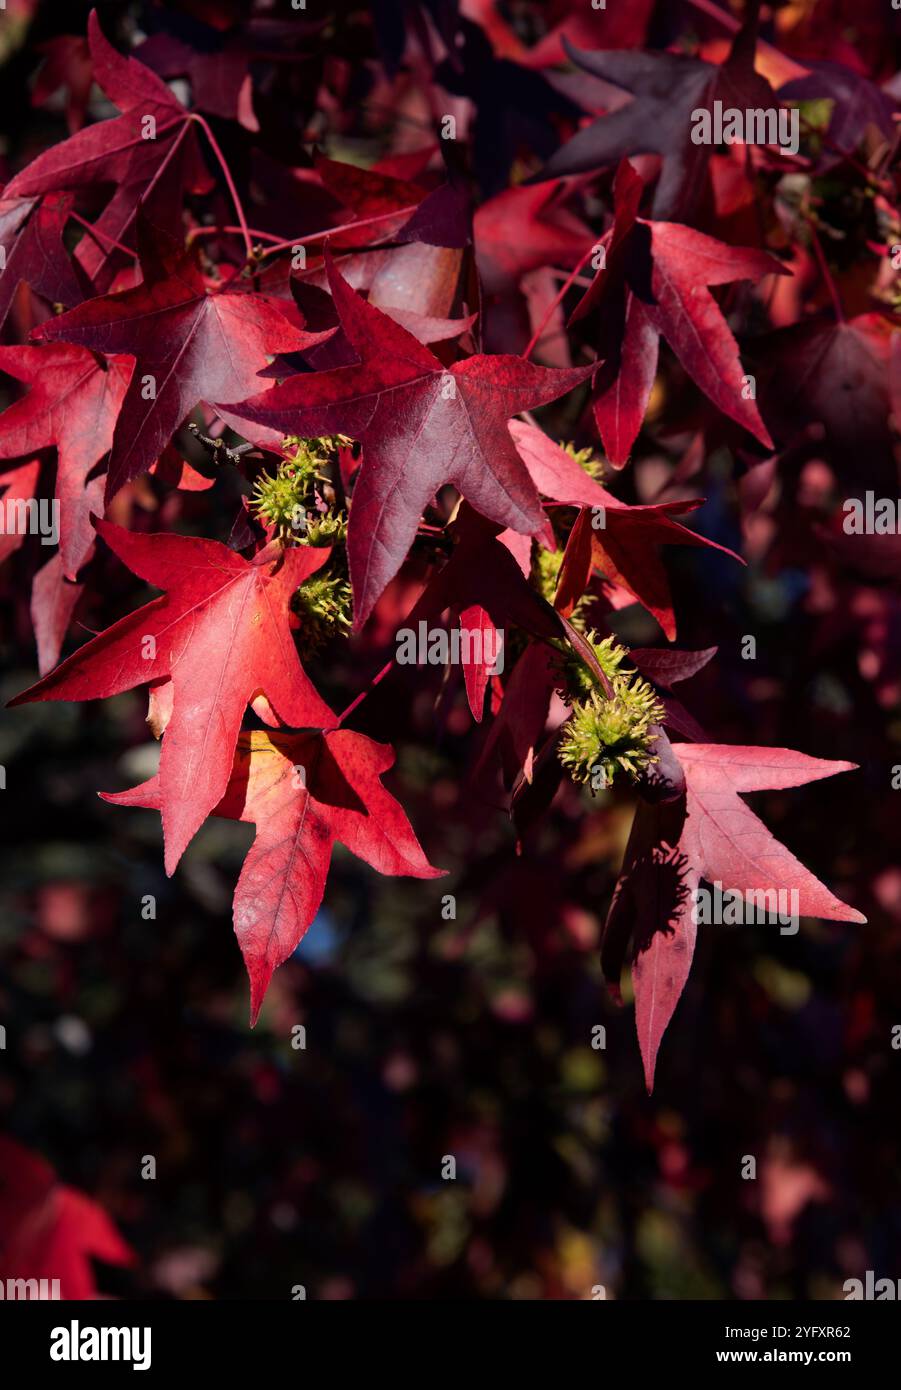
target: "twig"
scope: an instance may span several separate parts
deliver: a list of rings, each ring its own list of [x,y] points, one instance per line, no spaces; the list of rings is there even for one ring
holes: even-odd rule
[[[217,463],[221,456],[233,463],[238,463],[243,455],[257,448],[253,443],[248,442],[232,447],[226,446],[223,437],[213,437],[202,433],[198,425],[193,422],[189,422],[187,428],[210,453]]]

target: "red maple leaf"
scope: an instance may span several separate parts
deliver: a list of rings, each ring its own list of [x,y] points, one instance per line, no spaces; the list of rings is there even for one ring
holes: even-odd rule
[[[0,475],[0,488],[4,489],[3,505],[6,510],[15,509],[15,504],[21,502],[26,503],[35,496],[40,472],[40,460],[31,460]],[[0,536],[0,564],[24,544],[26,532],[23,528],[5,526]]]
[[[0,270],[0,328],[5,322],[20,284],[25,283],[50,304],[75,305],[84,299],[84,290],[61,239],[72,203],[69,196],[43,198],[10,196],[8,187],[0,202],[0,243],[5,253]]]
[[[297,727],[332,727],[336,718],[314,690],[300,665],[289,625],[289,603],[298,586],[324,565],[331,551],[299,546],[276,556],[264,551],[249,561],[218,542],[168,534],[140,535],[101,521],[97,530],[116,555],[139,577],[167,592],[90,640],[54,671],[10,702],[14,705],[40,700],[80,700],[101,698],[170,676],[173,688],[173,711],[164,738],[160,769],[161,801],[167,872],[171,874],[191,838],[222,797],[229,780],[234,750],[247,705],[262,692],[283,723]]]
[[[586,590],[593,567],[602,571],[611,582],[620,585],[657,619],[670,641],[677,635],[668,577],[659,552],[665,544],[715,549],[743,563],[735,553],[673,521],[672,514],[691,512],[704,504],[702,498],[647,505],[630,505],[621,501],[590,477],[575,459],[534,426],[516,420],[510,424],[511,435],[539,491],[549,499],[582,508],[570,534],[560,572],[555,603],[559,610],[568,615]]]
[[[39,51],[46,56],[35,77],[31,98],[33,106],[41,106],[63,88],[66,93],[65,107],[67,124],[71,134],[83,127],[88,108],[93,78],[93,66],[87,40],[82,36],[60,35],[39,45]]]
[[[556,687],[560,684],[559,662],[553,650],[542,642],[530,642],[518,660],[505,684],[503,699],[480,754],[473,775],[477,783],[499,764],[503,773],[505,784],[510,786],[520,774],[527,784],[533,780],[537,751],[546,727]],[[565,710],[560,706],[560,721],[565,717]]]
[[[746,22],[735,38],[725,63],[716,65],[677,53],[578,50],[564,35],[562,45],[570,59],[588,73],[633,94],[634,99],[582,129],[553,155],[538,177],[545,180],[610,165],[627,156],[653,152],[662,155],[662,170],[654,201],[654,216],[682,221],[695,211],[703,193],[713,145],[695,143],[692,138],[692,118],[697,111],[712,111],[717,100],[729,107],[769,109],[778,104],[768,81],[755,71],[759,2],[755,0],[748,9]]]
[[[30,610],[38,656],[38,669],[42,676],[48,673],[58,662],[65,637],[75,609],[85,585],[67,580],[63,573],[62,553],[58,551],[35,575],[32,585]]]
[[[26,197],[99,185],[113,185],[115,192],[94,226],[98,237],[82,240],[77,259],[95,283],[102,273],[108,285],[113,272],[108,262],[115,242],[128,242],[138,202],[147,196],[164,173],[180,191],[185,182],[198,192],[209,186],[196,145],[191,113],[177,100],[163,80],[135,58],[121,56],[103,35],[95,10],[88,21],[88,39],[95,80],[121,115],[87,127],[38,156],[9,183],[5,196]],[[169,201],[173,231],[180,217],[177,199]]]
[[[109,354],[130,354],[137,362],[120,411],[111,450],[106,491],[107,501],[128,481],[149,468],[157,460],[186,416],[201,400],[233,403],[264,384],[256,377],[273,353],[295,351],[312,341],[285,316],[292,308],[251,292],[234,279],[209,292],[191,255],[182,251],[143,217],[138,223],[144,282],[135,288],[93,299],[71,312],[43,324],[31,335],[42,341],[61,340]]]
[[[737,344],[709,287],[741,280],[756,280],[768,274],[787,274],[786,268],[765,252],[731,247],[678,223],[650,222],[637,217],[643,183],[627,160],[619,166],[615,183],[615,223],[603,240],[606,262],[572,315],[573,323],[594,309],[601,309],[599,355],[604,361],[595,381],[594,411],[606,452],[615,467],[625,464],[644,418],[656,374],[660,337],[664,336],[688,374],[720,410],[772,449],[772,444],[743,371]]]
[[[702,879],[727,891],[774,893],[797,891],[798,915],[865,924],[864,916],[838,899],[803,866],[740,799],[739,793],[794,787],[854,769],[855,764],[814,758],[790,749],[687,743],[674,746],[686,777],[686,797],[680,802],[655,806],[640,804],[605,929],[602,959],[607,980],[616,994],[628,938],[634,938],[633,978],[637,1028],[648,1088],[652,1089],[658,1048],[689,975],[697,933],[694,895]]]
[[[311,924],[322,901],[333,846],[337,840],[381,874],[437,878],[445,872],[430,865],[401,806],[382,786],[380,776],[394,764],[393,749],[347,729],[326,733],[274,734],[262,731],[241,734],[229,785],[213,814],[256,824],[256,835],[241,872],[234,899],[234,926],[251,983],[251,1023],[255,1023],[272,974],[292,953]],[[103,796],[116,804],[162,809],[164,799],[159,776],[131,790]]]
[[[443,484],[452,483],[479,512],[503,526],[531,534],[546,524],[538,495],[510,439],[506,422],[515,414],[555,399],[589,377],[594,366],[558,371],[537,367],[519,357],[477,355],[448,368],[403,328],[354,293],[329,261],[329,280],[343,329],[360,358],[359,365],[292,377],[280,386],[233,409],[230,415],[302,435],[344,433],[362,442],[364,454],[353,494],[347,542],[357,627],[363,626],[380,594],[399,569],[413,541],[422,512]]]
[[[527,581],[529,566],[527,559],[524,572],[495,526],[463,503],[454,522],[447,528],[454,539],[454,549],[446,565],[431,578],[403,624],[410,629],[435,619],[447,608],[467,640],[462,644],[460,657],[469,704],[477,723],[482,719],[489,676],[499,664],[498,657],[503,652],[504,630],[511,623],[533,636],[559,640],[566,634],[558,615]],[[524,538],[527,555],[531,550],[531,540]]]
[[[483,204],[475,213],[473,225],[477,263],[485,294],[496,295],[516,287],[524,274],[546,265],[575,266],[581,256],[594,240],[591,230],[571,211],[564,207],[558,185],[526,187],[519,186],[505,190]]]
[[[47,1161],[6,1136],[0,1136],[0,1280],[5,1286],[8,1280],[48,1280],[49,1296],[53,1296],[53,1281],[59,1280],[58,1298],[65,1300],[91,1300],[98,1297],[92,1258],[120,1267],[133,1264],[133,1254],[102,1207],[82,1193],[59,1182]],[[23,1297],[39,1295],[24,1293]]]
[[[115,424],[134,365],[128,358],[111,357],[107,361],[84,349],[63,344],[44,347],[0,347],[0,369],[30,386],[28,394],[0,415],[0,457],[11,458],[35,453],[42,448],[56,446],[58,455],[56,496],[60,504],[60,544],[64,576],[73,580],[92,549],[95,537],[90,513],[103,514],[103,479],[87,477],[111,446]]]
[[[373,170],[335,161],[316,153],[314,167],[325,188],[347,211],[338,218],[341,224],[358,221],[362,224],[359,232],[350,227],[331,238],[331,248],[349,249],[393,239],[428,195],[428,190],[416,184]]]

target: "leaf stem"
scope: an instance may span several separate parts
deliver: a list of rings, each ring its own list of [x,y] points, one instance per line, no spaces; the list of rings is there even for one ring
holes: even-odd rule
[[[266,248],[264,252],[265,256],[276,254],[294,247],[321,240],[345,231],[356,230],[405,215],[407,212],[412,213],[417,205],[410,205],[410,208],[403,208],[331,227],[299,237],[279,242]]]
[[[226,160],[213,132],[205,118],[194,111],[190,118],[198,124],[204,132],[223,173],[234,207],[244,242],[247,261],[253,258],[253,247],[242,203]]]
[[[179,149],[189,129],[188,121],[185,121],[153,176],[141,197],[141,203],[146,203],[169,164]]]
[[[337,722],[340,727],[345,721],[362,702],[390,672],[395,664],[393,658],[380,670],[366,688],[361,692],[354,699],[339,716]]]
[[[538,326],[535,330],[527,346],[522,355],[524,359],[528,359],[531,355],[549,321],[570,287],[596,249],[598,242],[593,242],[584,255],[563,282]]]
[[[102,232],[89,221],[73,210],[69,214],[104,251],[110,248],[118,249],[124,253],[130,258],[137,259],[137,252],[122,243]]]
[[[232,225],[217,225],[208,226],[199,226],[190,230],[187,237],[187,241],[189,245],[195,240],[212,236],[229,234],[243,236],[244,231],[243,227]],[[264,232],[253,228],[247,228],[250,235],[255,241],[263,241],[280,242],[280,238],[273,234]]]

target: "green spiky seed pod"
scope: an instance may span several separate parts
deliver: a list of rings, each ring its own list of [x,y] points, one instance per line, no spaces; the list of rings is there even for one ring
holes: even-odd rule
[[[256,480],[250,501],[251,510],[263,524],[272,528],[281,541],[293,540],[316,545],[334,544],[344,539],[345,525],[336,518],[315,513],[316,482],[326,483],[330,481],[324,470],[332,464],[339,448],[352,442],[348,437],[337,435],[308,438],[285,436],[282,446],[284,455],[275,475],[265,474]],[[311,526],[315,539],[310,538]]]
[[[338,515],[332,515],[310,516],[307,521],[306,538],[306,543],[313,547],[329,547],[342,544],[346,542],[347,526],[346,518],[343,513]]]
[[[623,771],[635,781],[655,758],[651,752],[652,726],[663,722],[665,712],[652,687],[632,668],[626,665],[628,651],[612,637],[602,639],[593,631],[586,635],[601,669],[612,687],[611,695],[600,689],[592,672],[580,661],[569,659],[565,665],[564,698],[573,705],[573,713],[564,730],[558,750],[559,759],[575,781],[583,783],[591,781],[593,788],[610,785],[617,771]]]
[[[311,478],[316,472],[334,459],[340,447],[349,446],[353,442],[348,436],[340,435],[306,438],[295,436],[285,436],[282,446],[286,463],[294,464],[296,468]]]
[[[305,502],[308,492],[307,480],[291,465],[281,465],[275,475],[265,474],[255,481],[250,501],[251,510],[263,524],[274,529],[278,537],[283,540],[299,537],[305,527]]]
[[[533,549],[531,576],[534,586],[547,602],[553,603],[563,557],[563,550],[550,551],[537,543]]]
[[[633,668],[624,667],[628,654],[628,649],[619,643],[611,636],[601,639],[593,629],[585,634],[594,652],[600,667],[611,684],[622,678],[629,679],[637,675]],[[578,699],[592,694],[597,689],[597,680],[589,668],[574,656],[567,660],[565,667],[566,690],[571,697]]]
[[[301,619],[301,627],[298,637],[302,656],[308,657],[316,652],[337,632],[346,632],[351,628],[352,594],[350,584],[341,577],[319,573],[314,575],[297,589],[294,596],[293,607]]]
[[[639,678],[630,681],[621,677],[614,682],[614,693],[610,699],[596,690],[585,700],[576,703],[558,747],[560,761],[575,781],[581,783],[592,782],[593,788],[610,785],[619,770],[635,781],[655,759],[651,749],[653,736],[652,727],[664,719],[664,711],[650,686]]]

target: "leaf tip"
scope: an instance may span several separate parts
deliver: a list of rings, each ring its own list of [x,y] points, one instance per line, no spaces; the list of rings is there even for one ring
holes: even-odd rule
[[[245,962],[247,967],[250,984],[250,1000],[249,1021],[251,1029],[256,1026],[270,981],[273,973],[273,968],[264,962],[258,960]]]

